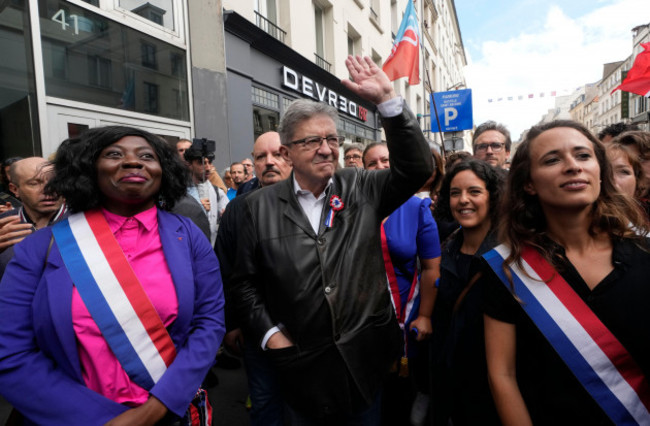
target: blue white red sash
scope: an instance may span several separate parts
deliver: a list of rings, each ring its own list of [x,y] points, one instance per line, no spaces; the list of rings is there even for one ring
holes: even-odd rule
[[[123,253],[104,216],[98,209],[82,213],[77,213],[53,226],[52,230],[58,247],[67,269],[85,305],[114,354],[132,381],[148,391],[160,378],[174,359],[176,355],[175,347],[160,318]]]
[[[406,324],[413,320],[414,307],[416,307],[416,301],[418,301],[419,289],[419,282],[417,270],[415,271],[413,281],[405,304],[402,304],[401,296],[398,282],[393,263],[391,258],[384,226],[384,222],[381,225],[381,237],[382,251],[388,282],[389,290],[391,295],[391,299],[399,325],[403,332],[404,336],[404,356],[408,357],[408,336],[409,330],[406,329]]]
[[[527,247],[522,252],[523,272],[514,264],[510,265],[515,294],[522,300],[522,307],[580,382],[616,425],[629,424],[650,425],[650,387],[646,377],[624,347],[553,267],[534,249]],[[490,266],[510,291],[510,283],[501,266],[511,251],[506,246],[501,245],[484,255]]]

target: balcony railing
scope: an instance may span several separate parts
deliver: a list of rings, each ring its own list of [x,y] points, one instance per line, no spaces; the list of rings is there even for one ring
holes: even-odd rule
[[[270,35],[283,43],[285,42],[286,32],[269,20],[257,12],[255,12],[256,18],[256,25],[261,29]]]
[[[331,64],[323,58],[316,53],[315,52],[316,63],[318,66],[329,72],[330,72],[331,66]]]

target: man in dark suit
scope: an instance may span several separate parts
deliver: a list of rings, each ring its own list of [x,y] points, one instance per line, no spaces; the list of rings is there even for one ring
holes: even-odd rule
[[[383,378],[399,352],[400,332],[390,300],[381,250],[379,229],[381,221],[421,187],[433,171],[429,148],[414,116],[396,94],[388,77],[368,58],[350,57],[345,61],[353,81],[344,80],[343,84],[356,94],[377,105],[382,116],[391,155],[391,168],[379,171],[346,168],[337,171],[339,147],[344,138],[337,134],[337,112],[332,106],[303,99],[294,101],[284,114],[279,128],[282,156],[294,166],[290,179],[252,193],[245,199],[235,266],[232,277],[234,307],[246,334],[264,350],[275,366],[289,411],[291,424],[379,424],[379,392]]]

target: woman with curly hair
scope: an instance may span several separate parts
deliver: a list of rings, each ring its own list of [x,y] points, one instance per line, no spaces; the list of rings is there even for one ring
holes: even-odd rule
[[[223,298],[218,261],[205,236],[188,219],[166,212],[185,192],[187,172],[175,153],[163,140],[145,131],[129,127],[109,126],[89,130],[77,138],[63,141],[55,157],[55,175],[47,189],[65,198],[73,214],[66,220],[37,232],[16,246],[14,258],[7,268],[0,287],[0,393],[24,416],[27,424],[106,424],[113,425],[170,423],[190,424],[186,413],[191,402],[201,407],[206,395],[197,391],[211,365],[224,333]]]
[[[484,256],[490,265],[485,274],[485,342],[490,385],[501,420],[506,425],[555,424],[650,424],[648,382],[650,375],[650,313],[648,309],[650,262],[645,219],[633,200],[617,191],[603,145],[581,124],[570,121],[555,121],[531,128],[512,161],[499,227],[499,237],[503,244]]]
[[[482,286],[476,285],[482,263],[480,256],[496,245],[493,229],[497,221],[498,206],[503,190],[505,176],[503,171],[481,160],[467,159],[459,162],[449,170],[443,181],[436,210],[436,218],[449,222],[455,219],[461,228],[451,234],[443,246],[440,267],[440,276],[432,319],[433,332],[431,345],[432,357],[433,407],[434,425],[446,425],[451,421],[454,425],[499,424],[487,382],[483,336]]]

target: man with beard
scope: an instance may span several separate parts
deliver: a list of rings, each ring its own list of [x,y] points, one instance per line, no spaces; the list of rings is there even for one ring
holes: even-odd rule
[[[247,374],[252,407],[250,412],[251,424],[263,426],[283,425],[283,403],[279,390],[275,373],[264,356],[260,347],[252,343],[251,339],[244,339],[241,330],[237,325],[227,303],[226,312],[228,332],[224,339],[224,343],[228,349],[236,353],[243,352]],[[291,167],[282,157],[280,153],[280,138],[278,132],[266,132],[258,137],[253,148],[254,169],[259,183],[252,191],[272,185],[288,177],[291,172]],[[231,269],[235,261],[237,238],[242,213],[243,201],[251,192],[232,200],[224,213],[215,248],[219,259],[226,298],[230,298],[230,281]]]
[[[9,170],[9,189],[23,202],[21,207],[6,212],[0,215],[0,278],[4,273],[5,268],[13,256],[13,246],[38,229],[48,226],[52,224],[66,216],[66,209],[62,199],[45,194],[44,189],[51,177],[53,172],[52,166],[46,159],[39,157],[30,157],[18,161],[12,164]]]

